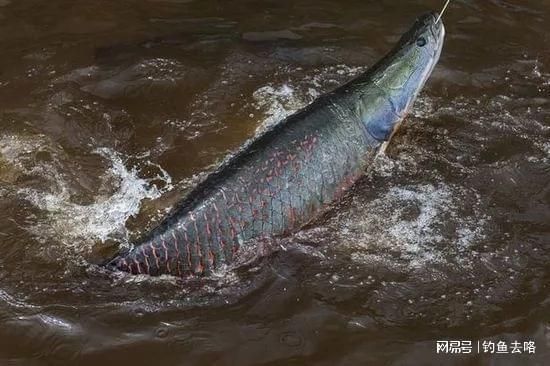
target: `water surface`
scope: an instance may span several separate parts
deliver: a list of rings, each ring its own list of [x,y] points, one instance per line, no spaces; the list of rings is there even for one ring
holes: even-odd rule
[[[104,271],[94,264],[155,224],[197,182],[223,158],[261,130],[361,72],[386,53],[420,13],[441,7],[441,1],[213,1],[172,0],[66,1],[0,0],[0,293],[0,363],[10,365],[108,365],[121,364],[234,365],[485,364],[545,364],[550,357],[550,67],[550,1],[454,1],[444,19],[448,33],[440,62],[401,131],[347,197],[313,226],[277,243],[282,250],[237,270],[221,270],[212,277],[187,279],[134,277]],[[536,355],[435,355],[436,339],[536,341]]]

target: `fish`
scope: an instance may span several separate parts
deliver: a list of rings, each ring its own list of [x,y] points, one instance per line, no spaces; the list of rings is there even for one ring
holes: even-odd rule
[[[178,203],[172,211],[160,224],[134,243],[131,249],[120,253],[106,264],[109,269],[154,276],[169,275],[182,277],[207,275],[222,266],[234,263],[240,252],[257,244],[260,239],[291,235],[316,218],[341,198],[364,173],[374,159],[386,146],[401,124],[438,62],[444,42],[445,28],[437,12],[429,12],[419,17],[389,53],[368,70],[338,88],[319,97],[309,105],[280,121],[246,144],[211,173]]]

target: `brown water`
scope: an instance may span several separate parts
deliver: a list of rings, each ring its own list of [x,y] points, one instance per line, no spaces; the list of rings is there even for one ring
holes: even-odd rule
[[[276,121],[357,74],[381,57],[421,12],[440,8],[441,1],[263,1],[165,0],[71,1],[0,0],[0,365],[253,365],[322,365],[549,364],[550,349],[550,1],[454,1],[445,17],[447,36],[441,60],[412,113],[388,149],[342,203],[311,228],[278,243],[284,249],[237,271],[222,270],[211,278],[186,279],[133,277],[107,272],[93,264],[153,224],[217,162],[265,126]],[[436,355],[436,340],[535,341],[535,355]]]

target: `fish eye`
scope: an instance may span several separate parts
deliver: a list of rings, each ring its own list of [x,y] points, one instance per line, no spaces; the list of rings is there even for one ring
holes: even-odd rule
[[[417,46],[419,47],[423,47],[427,42],[425,38],[423,37],[419,37],[416,41]]]

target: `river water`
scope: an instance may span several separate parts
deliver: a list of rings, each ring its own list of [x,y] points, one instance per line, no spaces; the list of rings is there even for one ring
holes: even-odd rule
[[[312,226],[275,244],[281,250],[237,270],[222,270],[207,278],[151,278],[110,273],[95,265],[154,225],[192,187],[225,156],[261,130],[353,77],[380,58],[423,11],[441,8],[441,1],[229,1],[157,0],[77,1],[0,0],[0,351],[0,365],[254,365],[440,365],[544,365],[550,355],[550,1],[453,1],[444,19],[448,33],[441,60],[400,132],[346,198]],[[476,349],[483,342],[535,342],[536,353],[497,354]],[[472,353],[436,354],[436,343],[443,340],[472,341]]]

